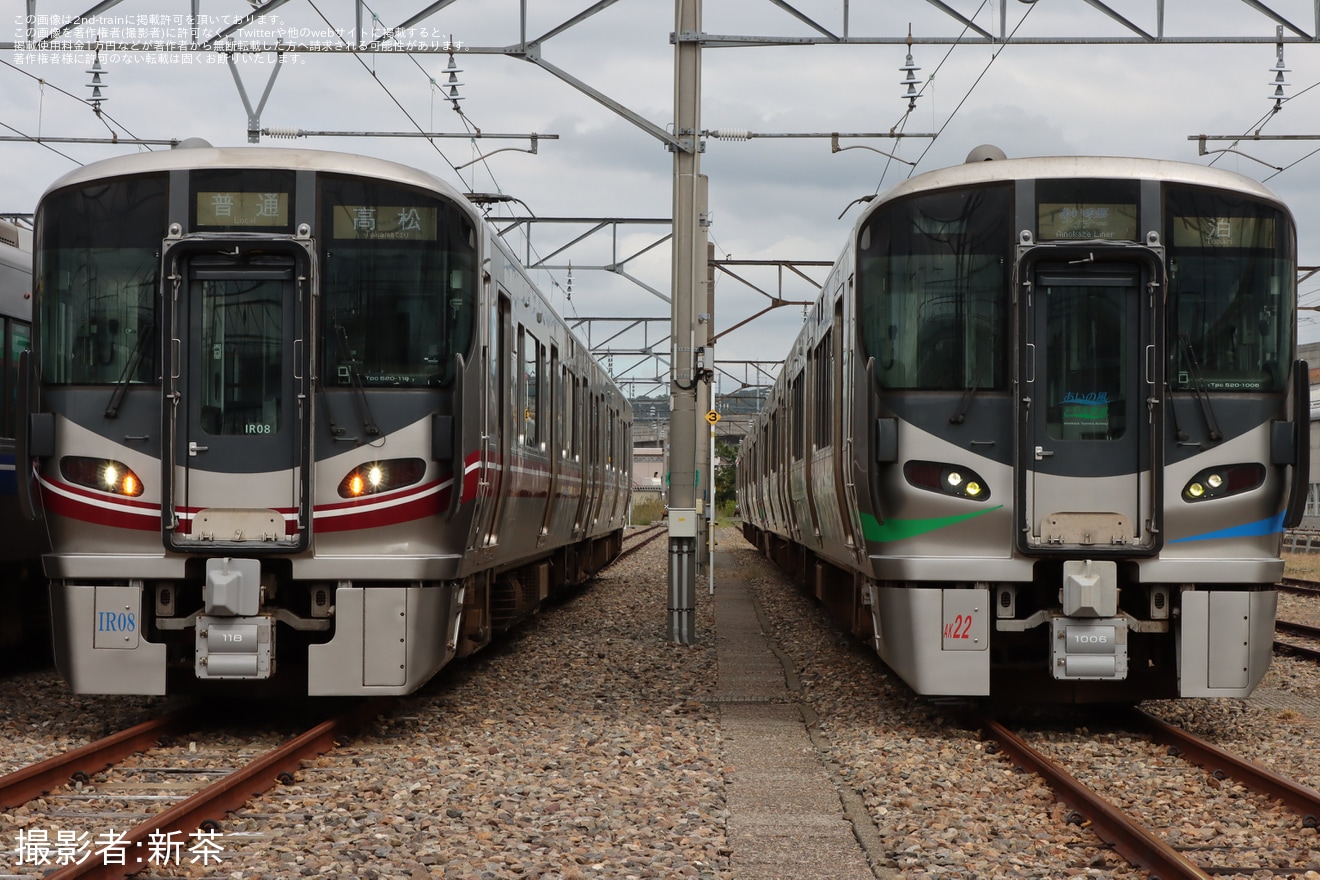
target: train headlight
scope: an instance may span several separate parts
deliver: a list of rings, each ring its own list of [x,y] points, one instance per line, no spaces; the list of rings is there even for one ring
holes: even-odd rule
[[[1257,488],[1263,484],[1265,476],[1265,467],[1258,463],[1246,463],[1204,469],[1195,475],[1185,486],[1182,493],[1184,501],[1196,502],[1226,497]]]
[[[61,458],[60,470],[63,477],[71,483],[109,493],[130,497],[142,496],[144,489],[143,484],[134,471],[123,463],[113,460],[73,456]]]
[[[394,490],[414,484],[421,480],[426,470],[426,463],[421,459],[412,458],[389,460],[365,463],[357,466],[342,479],[338,488],[339,496],[346,498],[355,498]]]
[[[906,479],[914,487],[955,497],[978,501],[984,501],[989,497],[990,493],[985,481],[976,473],[968,469],[934,462],[918,461],[909,461],[904,464],[903,474]]]

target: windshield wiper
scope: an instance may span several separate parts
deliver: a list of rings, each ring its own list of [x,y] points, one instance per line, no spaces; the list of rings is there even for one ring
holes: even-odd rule
[[[147,323],[139,334],[137,342],[114,388],[109,402],[104,412],[105,418],[111,419],[116,418],[132,376],[140,363],[146,351],[148,343],[153,339],[155,330],[155,323]]]
[[[375,437],[379,435],[380,431],[371,414],[360,375],[354,368],[347,337],[346,326],[336,321],[333,325],[341,356],[348,365],[349,382],[354,392],[354,396],[365,433],[369,437]]]
[[[975,394],[979,389],[977,384],[973,381],[965,390],[960,401],[958,408],[954,415],[950,416],[948,420],[950,424],[963,424],[972,399]]]
[[[1209,432],[1209,439],[1213,441],[1220,441],[1223,436],[1219,428],[1212,406],[1209,394],[1205,387],[1202,373],[1188,334],[1183,333],[1178,335],[1179,346],[1186,359],[1192,382],[1192,389],[1199,404]]]

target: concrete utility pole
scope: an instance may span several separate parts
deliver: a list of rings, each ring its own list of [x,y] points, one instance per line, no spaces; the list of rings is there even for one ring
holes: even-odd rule
[[[700,172],[701,0],[676,0],[675,63],[674,165],[672,295],[672,383],[671,387],[669,499],[669,621],[671,642],[691,644],[694,634],[699,524],[697,472],[698,426],[697,387],[708,375],[698,355],[696,316],[697,291],[705,288],[706,260],[705,190]]]

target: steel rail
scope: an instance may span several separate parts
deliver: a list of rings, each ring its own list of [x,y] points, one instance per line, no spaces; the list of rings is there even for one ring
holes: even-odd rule
[[[1280,619],[1276,619],[1275,624],[1276,632],[1300,636],[1313,639],[1320,640],[1320,627]]]
[[[1273,644],[1273,648],[1276,653],[1287,654],[1303,658],[1311,662],[1320,663],[1320,651],[1303,646],[1275,640]]]
[[[993,740],[1021,767],[1043,778],[1059,798],[1090,819],[1090,829],[1132,864],[1165,880],[1184,878],[1191,880],[1210,880],[1206,872],[1082,783],[1064,769],[1028,744],[1005,726],[993,719],[983,718],[980,722],[984,738]]]
[[[667,525],[663,523],[654,526],[650,526],[643,530],[627,537],[640,539],[626,547],[622,548],[613,561],[616,562],[637,551],[658,538],[662,533],[667,535]]]
[[[77,774],[92,775],[135,753],[155,747],[162,737],[187,729],[197,718],[192,710],[181,710],[139,724],[112,735],[22,768],[0,778],[0,812],[16,807],[68,783]]]
[[[241,806],[277,784],[299,769],[303,761],[332,750],[341,736],[354,731],[382,712],[389,703],[379,699],[366,701],[342,714],[324,721],[176,805],[148,819],[128,832],[120,842],[122,852],[131,853],[140,852],[153,837],[176,831],[189,833]],[[44,880],[73,880],[77,878],[94,878],[101,880],[125,878],[151,867],[148,860],[127,864],[106,864],[103,856],[67,866],[44,876]]]
[[[1291,577],[1283,577],[1277,586],[1283,590],[1295,594],[1311,596],[1320,595],[1320,582],[1310,579]]]
[[[1320,815],[1320,792],[1300,785],[1260,765],[1232,754],[1184,730],[1169,724],[1135,707],[1131,712],[1135,724],[1159,742],[1169,747],[1174,753],[1209,771],[1218,778],[1231,777],[1252,789],[1278,801],[1301,816],[1303,827],[1317,828]]]

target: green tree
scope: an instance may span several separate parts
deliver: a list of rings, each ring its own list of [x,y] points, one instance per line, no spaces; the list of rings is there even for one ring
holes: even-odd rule
[[[717,439],[716,444],[716,457],[724,463],[715,467],[715,501],[717,509],[733,505],[736,501],[736,484],[737,472],[736,457],[739,449],[730,443]]]

